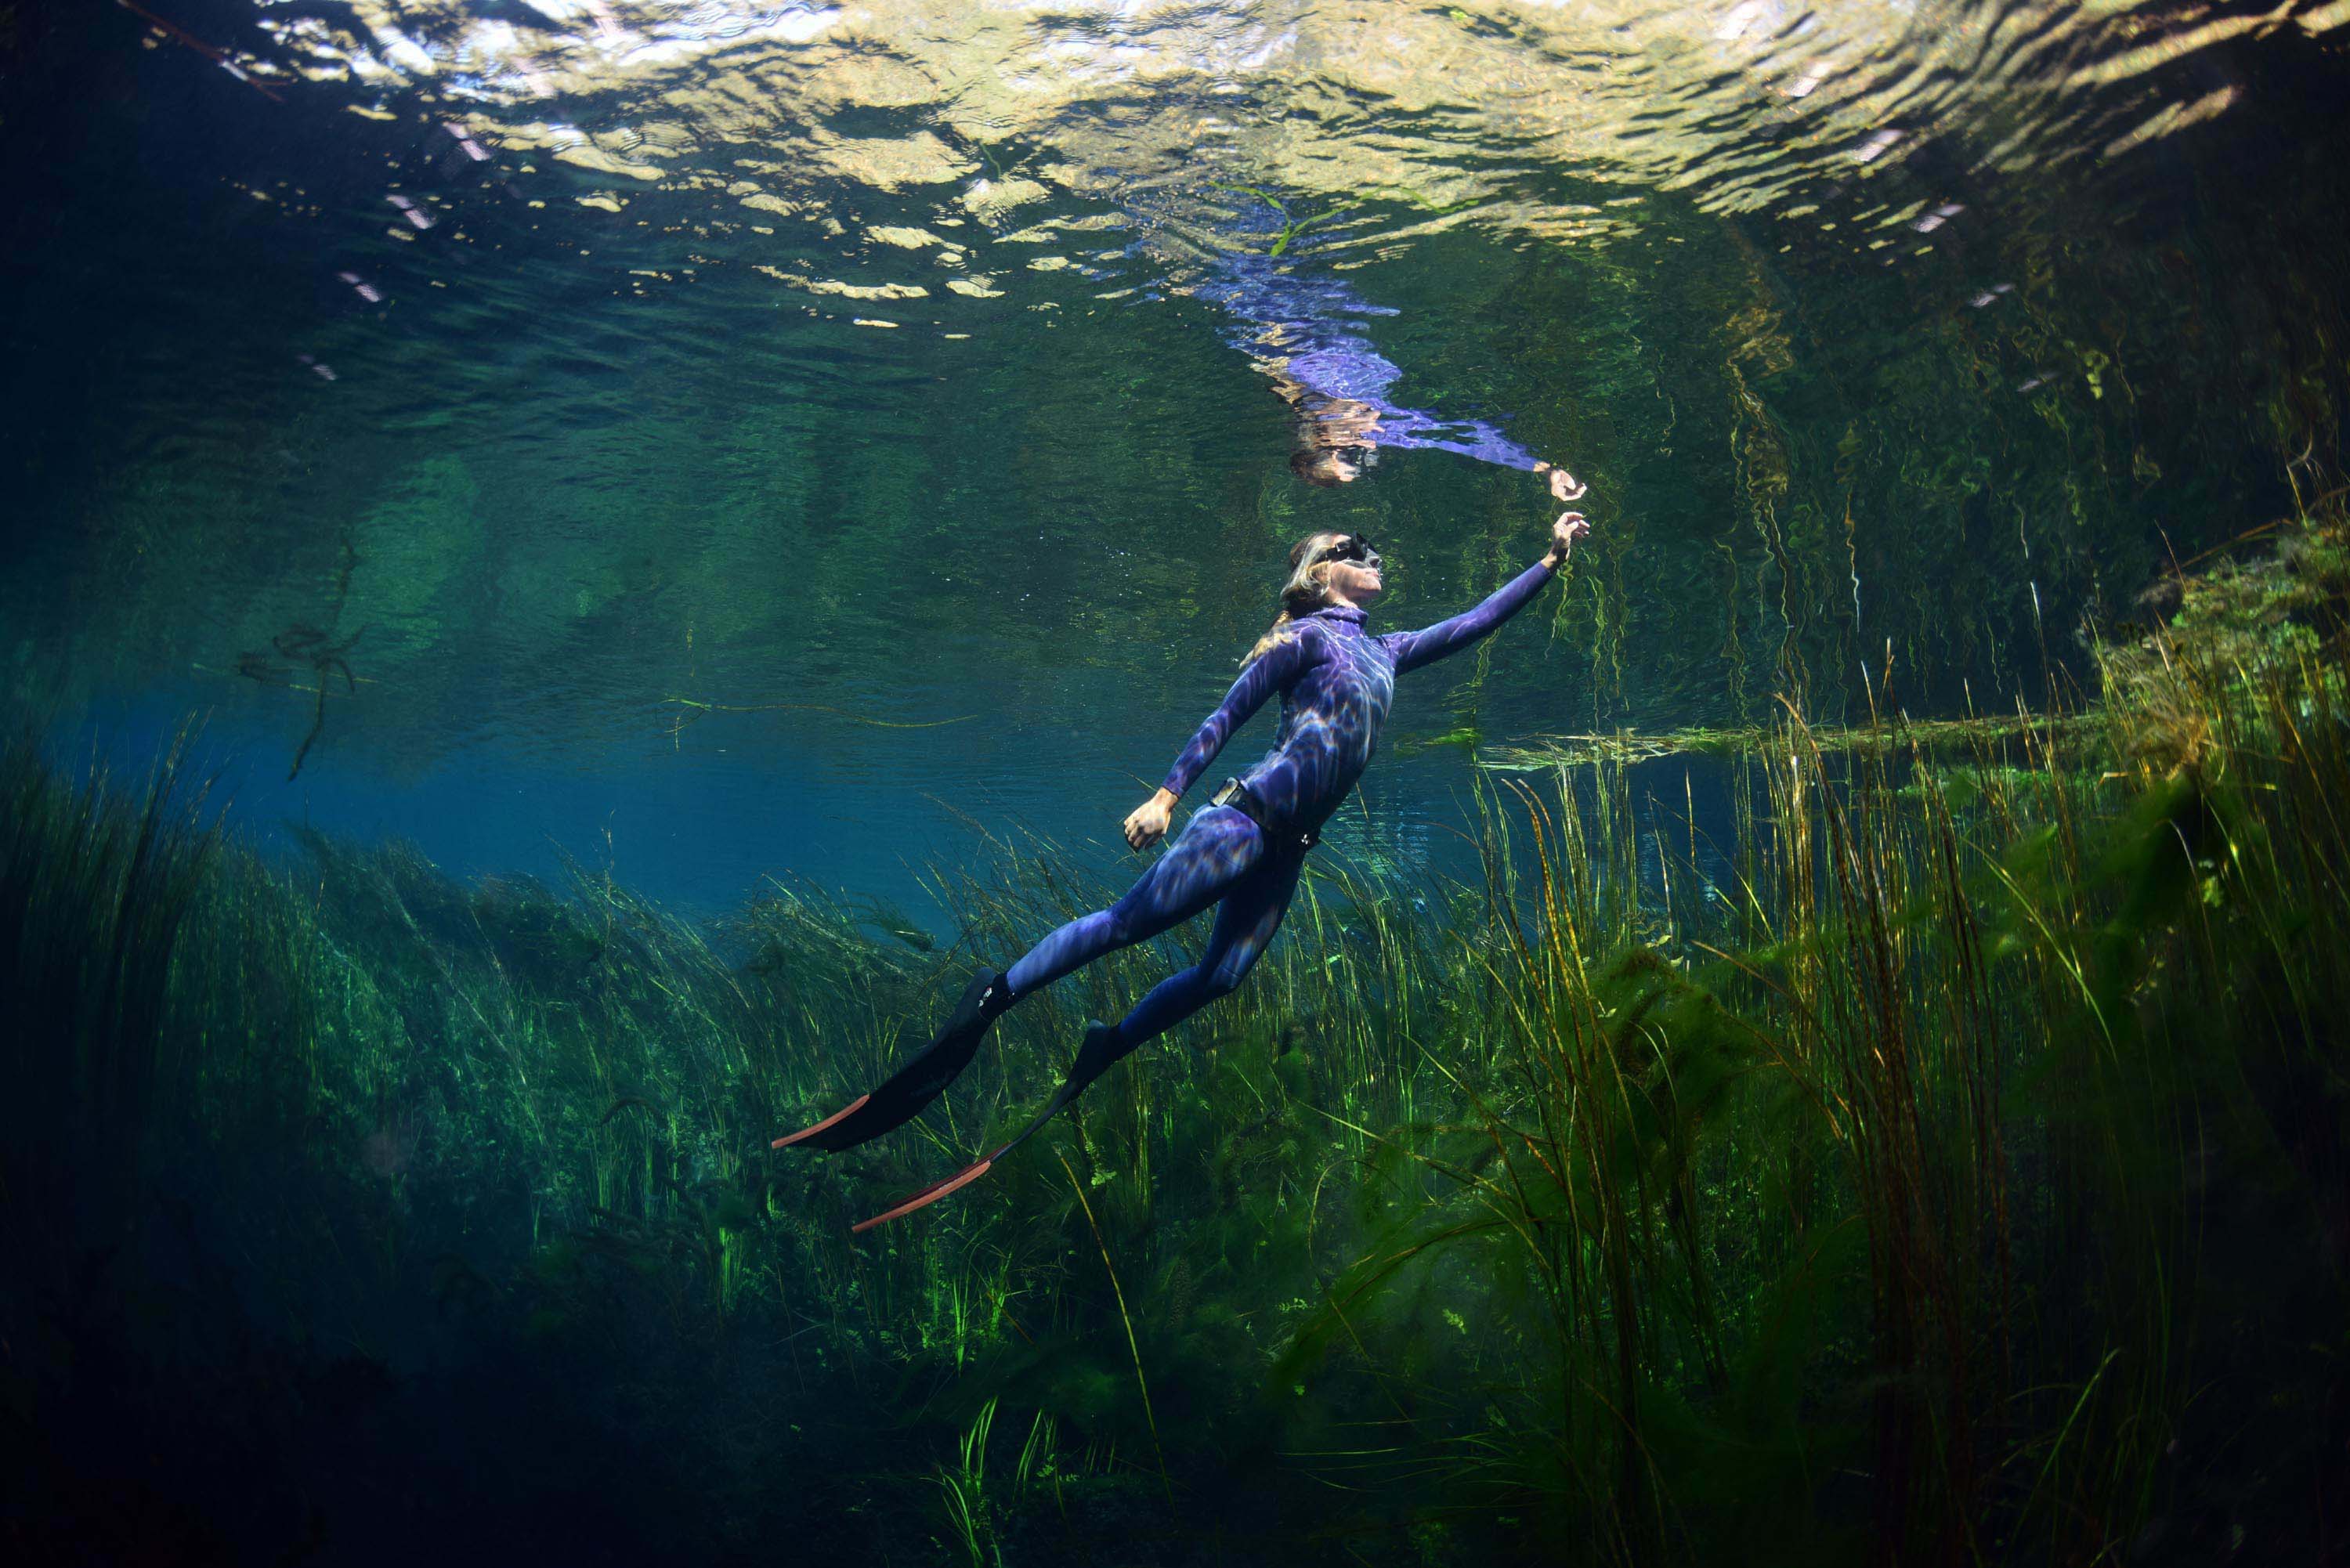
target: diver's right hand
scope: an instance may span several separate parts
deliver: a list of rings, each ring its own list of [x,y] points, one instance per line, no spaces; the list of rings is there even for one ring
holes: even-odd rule
[[[1590,534],[1590,524],[1582,514],[1571,511],[1563,514],[1554,522],[1552,543],[1543,561],[1554,570],[1563,567],[1571,555],[1575,544]]]
[[[1168,829],[1176,795],[1162,788],[1126,818],[1123,826],[1124,835],[1130,846],[1137,850],[1145,849],[1163,836]]]

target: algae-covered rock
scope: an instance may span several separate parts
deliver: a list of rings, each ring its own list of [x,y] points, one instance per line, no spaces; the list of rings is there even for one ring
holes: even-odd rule
[[[2132,602],[2133,616],[2105,628],[2099,660],[2106,691],[2111,696],[2147,679],[2182,656],[2207,664],[2256,670],[2281,658],[2290,660],[2317,647],[2330,611],[2339,611],[2350,588],[2350,550],[2342,527],[2303,522],[2278,525],[2272,553],[2251,560],[2221,562],[2201,570],[2174,570],[2142,590]]]
[[[2134,605],[2143,618],[2117,624],[2107,641],[2093,641],[2102,686],[2098,702],[2120,758],[2166,773],[2200,766],[2221,754],[2226,745],[2214,720],[2223,710],[2246,723],[2266,710],[2262,703],[2234,701],[2276,681],[2298,682],[2329,668],[2341,636],[2350,571],[2341,520],[2303,520],[2277,525],[2272,551],[2258,558],[2173,572],[2137,596]]]

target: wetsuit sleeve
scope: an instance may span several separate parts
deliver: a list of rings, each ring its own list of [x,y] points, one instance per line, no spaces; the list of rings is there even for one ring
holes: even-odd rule
[[[1245,668],[1216,711],[1208,717],[1173,764],[1161,787],[1179,797],[1213,761],[1233,732],[1244,724],[1273,692],[1287,689],[1312,660],[1319,643],[1310,628],[1298,628]]]
[[[1534,472],[1538,461],[1534,454],[1506,437],[1498,428],[1475,420],[1450,427],[1441,426],[1423,416],[1405,411],[1409,418],[1392,425],[1384,421],[1375,443],[1388,448],[1446,451],[1514,469]],[[1461,431],[1459,439],[1441,432],[1448,428]]]
[[[1419,630],[1389,634],[1383,639],[1393,655],[1399,674],[1445,657],[1484,638],[1527,603],[1555,574],[1548,565],[1538,561],[1469,611]]]

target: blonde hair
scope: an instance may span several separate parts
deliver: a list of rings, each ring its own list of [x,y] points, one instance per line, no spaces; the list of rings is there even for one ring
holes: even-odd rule
[[[1357,477],[1367,450],[1374,445],[1373,433],[1378,428],[1378,410],[1360,400],[1309,393],[1300,387],[1295,396],[1285,397],[1295,415],[1290,466],[1298,478],[1318,485],[1336,486]]]
[[[1241,660],[1243,669],[1294,635],[1284,630],[1295,618],[1322,607],[1327,597],[1327,575],[1331,561],[1316,559],[1318,553],[1346,535],[1333,531],[1324,531],[1306,535],[1294,544],[1289,553],[1291,575],[1281,591],[1279,614],[1267,630]]]

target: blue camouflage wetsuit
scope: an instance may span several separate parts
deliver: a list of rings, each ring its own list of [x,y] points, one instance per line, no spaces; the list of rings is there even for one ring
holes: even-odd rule
[[[1393,698],[1395,677],[1475,643],[1523,607],[1555,574],[1538,562],[1467,612],[1420,630],[1373,636],[1366,630],[1361,608],[1338,605],[1296,618],[1273,647],[1245,668],[1219,708],[1204,722],[1166,776],[1164,787],[1179,796],[1197,780],[1232,736],[1275,691],[1283,695],[1283,719],[1274,749],[1241,777],[1266,826],[1231,805],[1197,810],[1161,857],[1116,904],[1070,921],[1043,940],[1007,971],[1011,999],[1016,1001],[1108,951],[1156,936],[1222,900],[1207,948],[1195,964],[1161,982],[1117,1025],[1118,1044],[1129,1051],[1237,986],[1270,941],[1284,915],[1315,835],[1343,801],[1369,762]]]

